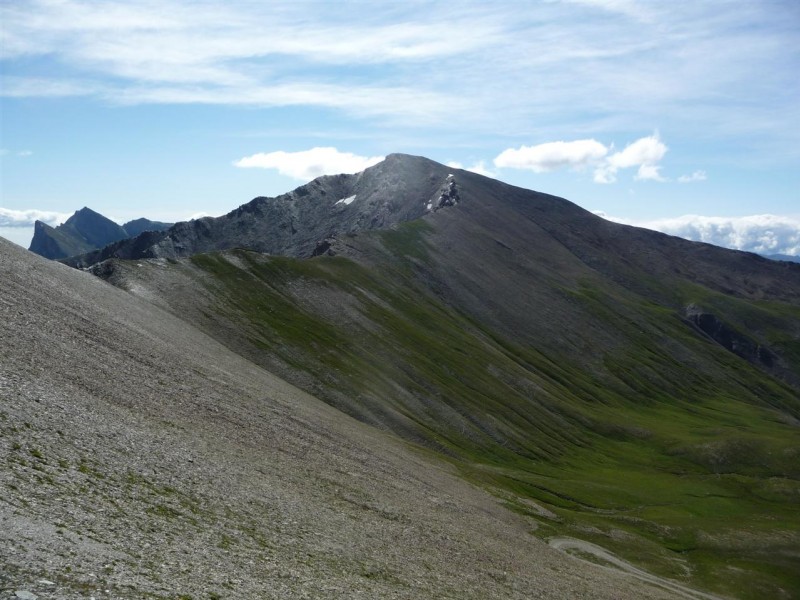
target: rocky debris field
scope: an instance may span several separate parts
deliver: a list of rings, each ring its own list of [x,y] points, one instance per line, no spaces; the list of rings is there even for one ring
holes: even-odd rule
[[[496,499],[457,478],[446,463],[348,417],[231,352],[177,318],[90,275],[44,260],[0,239],[0,599],[140,598],[191,599],[238,598],[668,598],[671,594],[619,573],[588,565],[547,546],[530,534],[533,522],[504,508]]]

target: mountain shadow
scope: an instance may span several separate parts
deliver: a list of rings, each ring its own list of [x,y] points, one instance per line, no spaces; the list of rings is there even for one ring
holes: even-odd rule
[[[171,224],[152,221],[143,218],[131,221],[121,226],[91,209],[85,207],[75,213],[64,223],[56,227],[52,227],[40,221],[35,222],[34,233],[29,250],[46,258],[61,259],[89,252],[103,247],[114,242],[136,236],[145,231],[157,231],[169,228]]]

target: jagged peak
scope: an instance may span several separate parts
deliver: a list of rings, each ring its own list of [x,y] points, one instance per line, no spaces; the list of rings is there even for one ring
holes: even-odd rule
[[[73,217],[78,216],[96,216],[106,218],[101,214],[94,210],[86,206],[85,206],[73,213]]]

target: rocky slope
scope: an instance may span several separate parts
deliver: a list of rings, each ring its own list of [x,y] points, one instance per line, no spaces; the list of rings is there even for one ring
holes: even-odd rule
[[[180,319],[94,277],[45,260],[0,239],[0,557],[0,597],[77,598],[503,598],[667,598],[673,594],[600,567],[589,566],[545,546],[529,533],[536,523],[501,506],[495,499],[467,484],[434,455],[414,450],[389,434],[366,427],[234,353]]]

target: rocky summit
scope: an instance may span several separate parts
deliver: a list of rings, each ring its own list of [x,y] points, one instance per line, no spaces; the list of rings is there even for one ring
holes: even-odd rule
[[[34,235],[29,248],[30,251],[50,259],[61,259],[102,248],[113,242],[138,235],[145,231],[158,231],[168,228],[171,224],[152,221],[142,218],[120,225],[87,207],[75,212],[63,225],[52,227],[40,221],[35,221]]]
[[[111,257],[131,259],[142,258],[173,258],[201,253],[242,247],[269,254],[308,257],[320,252],[328,239],[336,236],[375,229],[384,229],[400,223],[417,219],[444,206],[451,206],[458,201],[458,183],[443,166],[423,158],[395,154],[373,167],[355,175],[324,176],[281,196],[274,198],[259,197],[221,217],[208,217],[178,224],[166,231],[152,232],[130,240],[123,240],[99,250],[68,260],[68,264],[86,267]]]
[[[44,260],[6,244],[0,245],[2,355],[0,437],[4,493],[0,497],[0,552],[6,567],[0,589],[45,597],[266,598],[276,597],[517,598],[793,598],[800,592],[796,499],[800,489],[797,431],[800,411],[800,267],[605,221],[564,199],[516,187],[419,157],[393,155],[359,174],[322,177],[278,198],[258,198],[221,217],[180,223],[163,232],[147,232],[66,261],[83,271]]]

